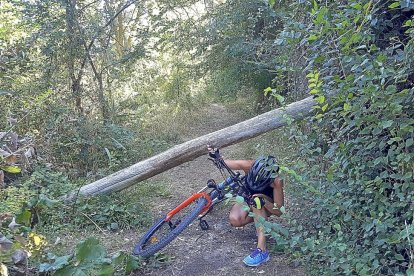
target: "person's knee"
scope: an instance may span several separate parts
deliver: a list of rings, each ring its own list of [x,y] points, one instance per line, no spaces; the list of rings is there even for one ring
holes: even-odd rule
[[[231,225],[235,227],[238,227],[243,226],[243,218],[238,214],[232,213],[232,211],[229,215],[229,220]]]
[[[234,212],[230,212],[229,217],[230,224],[235,227],[241,227],[251,222],[250,219],[251,218],[247,216],[247,213]]]

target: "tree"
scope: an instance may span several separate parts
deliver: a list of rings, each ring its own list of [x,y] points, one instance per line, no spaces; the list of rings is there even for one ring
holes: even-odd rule
[[[219,147],[223,147],[246,140],[287,124],[296,119],[301,119],[311,114],[315,102],[311,96],[300,101],[291,104],[285,107],[274,110],[229,127],[194,139],[174,147],[162,153],[140,162],[97,181],[84,186],[66,195],[65,200],[72,201],[79,194],[83,196],[91,196],[119,191],[148,178],[193,159],[206,153],[206,145],[209,144]]]

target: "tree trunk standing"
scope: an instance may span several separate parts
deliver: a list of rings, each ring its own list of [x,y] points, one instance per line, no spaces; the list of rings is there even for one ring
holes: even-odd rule
[[[96,72],[95,77],[98,83],[98,98],[101,111],[104,124],[106,124],[110,122],[110,114],[107,100],[106,100],[104,92],[103,80],[102,71],[101,73],[97,73]]]
[[[110,116],[108,104],[105,94],[103,82],[103,72],[98,70],[93,60],[89,51],[86,54],[90,65],[94,74],[94,76],[98,84],[98,99],[104,124],[106,124],[110,122]]]
[[[70,201],[74,199],[78,193],[84,196],[91,196],[101,194],[105,194],[124,189],[140,181],[144,180],[169,169],[196,158],[207,153],[206,145],[209,144],[219,147],[225,147],[257,136],[264,133],[286,125],[290,119],[301,119],[312,114],[312,107],[318,103],[312,97],[308,97],[300,101],[290,104],[283,108],[279,108],[234,125],[197,138],[174,147],[164,152],[135,164],[127,168],[87,185],[64,196],[64,200]]]
[[[81,96],[81,78],[82,74],[80,71],[76,77],[75,68],[75,61],[77,58],[78,54],[76,51],[80,49],[81,44],[77,36],[76,27],[76,0],[65,0],[66,20],[66,30],[67,40],[68,40],[66,49],[67,55],[67,68],[71,83],[71,89],[75,104],[76,109],[79,113],[83,113],[82,103]]]

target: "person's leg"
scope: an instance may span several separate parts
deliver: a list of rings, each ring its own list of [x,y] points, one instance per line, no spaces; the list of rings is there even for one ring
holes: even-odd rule
[[[268,215],[268,213],[265,208],[261,209],[252,208],[252,211],[255,215],[254,221],[255,223],[257,234],[258,241],[257,244],[257,248],[260,248],[263,252],[266,251],[266,237],[264,232],[263,227],[258,221],[258,217],[262,217],[266,219]]]
[[[241,205],[240,204],[236,204],[232,206],[229,216],[229,220],[231,225],[235,227],[238,227],[245,226],[245,225],[254,221],[252,217],[248,216],[249,213],[243,210]]]
[[[266,238],[263,225],[259,221],[260,218],[268,219],[267,218],[271,213],[265,208],[259,209],[251,208],[253,213],[255,214],[254,219],[255,224],[256,228],[257,238],[257,248],[249,255],[245,257],[243,261],[246,265],[251,266],[257,266],[269,260],[269,253],[266,249]]]

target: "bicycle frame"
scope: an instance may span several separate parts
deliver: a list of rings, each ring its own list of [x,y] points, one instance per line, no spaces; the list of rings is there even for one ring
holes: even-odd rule
[[[218,184],[212,179],[207,181],[207,185],[202,189],[189,197],[169,212],[162,218],[155,223],[136,244],[133,253],[138,256],[148,257],[159,251],[174,239],[193,221],[198,218],[202,230],[209,229],[207,221],[203,219],[213,208],[217,204],[221,202],[225,199],[225,194],[230,192],[234,195],[239,195],[247,199],[250,195],[249,191],[245,186],[243,182],[243,177],[240,177],[240,173],[235,173],[228,167],[220,156],[217,151],[214,157],[216,157],[211,159],[223,175],[223,170],[226,169],[230,175],[222,182]],[[185,212],[180,212],[184,209],[189,209]]]
[[[212,200],[209,194],[200,191],[200,192],[194,194],[180,204],[175,208],[169,212],[166,216],[165,221],[168,221],[176,214],[181,210],[186,207],[191,203],[201,197],[205,197],[208,201],[208,202],[204,208],[201,212],[202,213],[206,211],[210,208],[212,204]]]
[[[212,208],[215,203],[218,203],[216,199],[218,195],[223,191],[218,191],[217,185],[214,187],[206,186],[198,192],[193,194],[188,198],[168,213],[165,218],[164,221],[168,222],[175,215],[190,204],[201,197],[206,198],[208,202],[205,206],[200,213],[200,219],[204,217]],[[221,158],[219,159],[213,159],[213,161],[217,167],[221,170],[224,168],[227,170],[230,175],[231,179],[231,183],[226,183],[230,186],[233,183],[237,183],[240,187],[240,174],[233,172]],[[216,191],[218,194],[215,194],[214,199],[210,195]],[[204,192],[211,187],[212,191],[209,193]],[[219,198],[219,203],[221,200]],[[225,181],[227,182],[227,178]]]

